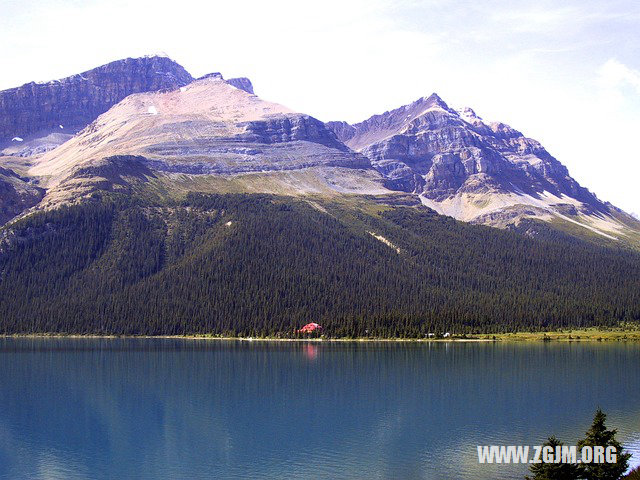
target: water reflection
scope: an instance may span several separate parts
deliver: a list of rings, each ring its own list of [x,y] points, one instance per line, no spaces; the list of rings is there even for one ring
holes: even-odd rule
[[[304,357],[311,361],[312,361],[316,360],[318,355],[318,346],[311,343],[308,343],[303,346]]]
[[[575,442],[585,431],[598,404],[604,409],[623,440],[629,439],[636,450],[640,436],[640,346],[632,344],[507,344],[287,343],[196,340],[52,339],[1,339],[0,344],[0,478],[406,478],[500,479],[522,476],[526,467],[492,468],[477,465],[476,444],[537,444],[553,433],[568,443]]]

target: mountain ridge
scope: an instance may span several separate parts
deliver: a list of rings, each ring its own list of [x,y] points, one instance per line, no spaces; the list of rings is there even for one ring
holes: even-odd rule
[[[485,122],[469,107],[455,111],[435,93],[408,104],[371,117],[359,123],[331,122],[326,123],[346,145],[368,157],[374,168],[387,178],[390,188],[418,195],[423,204],[441,213],[462,220],[505,228],[517,228],[522,219],[531,218],[575,224],[606,238],[620,238],[631,224],[636,232],[640,226],[631,216],[599,199],[570,176],[568,169],[547,151],[541,144],[502,122]]]
[[[40,88],[66,91],[61,97],[30,97],[31,107],[19,114],[0,102],[0,126],[5,125],[4,148],[0,137],[0,166],[17,172],[30,186],[23,185],[12,177],[4,177],[6,190],[16,187],[29,195],[12,195],[11,207],[5,211],[18,216],[34,208],[51,208],[62,202],[80,201],[97,189],[125,188],[126,178],[116,175],[111,179],[87,175],[91,171],[114,171],[108,164],[121,164],[124,158],[136,158],[132,167],[153,172],[153,179],[143,184],[166,192],[195,190],[211,193],[222,191],[300,194],[385,194],[392,204],[403,194],[413,195],[415,202],[460,220],[517,230],[524,219],[540,220],[568,232],[640,245],[640,221],[598,198],[572,178],[566,168],[539,143],[502,122],[486,122],[470,108],[455,110],[435,93],[352,125],[345,122],[321,122],[309,115],[293,111],[259,99],[250,80],[244,77],[226,79],[217,71],[196,79],[168,56],[120,60],[61,80],[23,86],[0,92],[0,99],[14,98],[21,89]],[[62,124],[49,99],[63,100],[73,96],[69,113],[77,127]],[[29,136],[17,128],[31,122],[25,133],[49,126]],[[12,116],[20,119],[15,125],[5,119]],[[45,188],[44,199],[32,204]],[[101,90],[100,81],[106,81],[110,87]],[[526,224],[526,233],[532,235],[530,222]],[[137,184],[141,177],[134,174],[132,181]],[[12,219],[7,212],[2,221]]]
[[[250,82],[241,80],[238,88],[218,74],[210,74],[177,89],[132,94],[104,113],[73,138],[54,150],[32,160],[27,173],[49,189],[42,205],[49,206],[62,202],[73,201],[91,194],[97,188],[114,188],[100,176],[88,177],[86,166],[108,163],[113,158],[138,157],[137,164],[153,170],[169,189],[179,183],[196,179],[200,184],[215,183],[244,174],[271,174],[286,182],[293,175],[305,172],[307,179],[297,185],[300,192],[313,191],[321,187],[329,190],[341,189],[335,176],[353,173],[359,177],[351,186],[353,191],[384,191],[382,176],[377,178],[366,157],[353,152],[340,142],[324,124],[311,116],[293,111],[281,105],[263,100],[251,93]],[[254,188],[264,191],[260,182],[256,180]],[[316,186],[307,184],[311,176]],[[372,181],[380,186],[367,187]],[[371,170],[360,175],[359,170]]]
[[[345,337],[375,336],[423,338],[432,331],[468,333],[616,325],[639,321],[640,245],[640,222],[611,205],[601,202],[569,176],[567,169],[539,144],[503,123],[487,124],[470,109],[455,111],[435,94],[353,125],[342,122],[328,124],[255,95],[249,79],[225,80],[219,72],[180,85],[129,94],[65,139],[46,131],[14,141],[23,147],[0,151],[0,329],[3,334],[44,333],[160,335],[187,334],[285,336],[312,320],[322,324],[327,335]],[[86,90],[73,100],[79,105]],[[475,223],[503,227],[504,231]]]
[[[80,129],[130,94],[145,91],[158,90],[183,86],[193,81],[193,77],[180,65],[167,57],[154,56],[119,60],[64,78],[47,82],[32,82],[0,92],[0,146],[5,146],[14,138],[26,139],[33,135],[45,133],[60,132],[73,135]]]

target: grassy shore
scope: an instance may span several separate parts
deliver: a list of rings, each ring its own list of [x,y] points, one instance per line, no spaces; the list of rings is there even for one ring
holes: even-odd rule
[[[375,338],[371,337],[361,338],[302,337],[291,338],[275,337],[240,337],[211,335],[207,334],[164,336],[97,335],[86,335],[53,333],[0,335],[0,337],[25,338],[154,338],[181,339],[229,340],[250,341],[274,341],[289,342],[302,341],[325,342],[548,342],[576,342],[580,341],[617,342],[623,341],[640,342],[640,325],[613,328],[600,328],[570,329],[542,332],[522,332],[491,334],[479,334],[455,335],[445,338]]]
[[[569,329],[545,332],[521,332],[490,335],[478,335],[473,337],[488,339],[495,339],[497,341],[560,341],[564,342],[573,341],[640,341],[640,326],[632,326],[628,327],[622,327],[605,329],[601,328]]]

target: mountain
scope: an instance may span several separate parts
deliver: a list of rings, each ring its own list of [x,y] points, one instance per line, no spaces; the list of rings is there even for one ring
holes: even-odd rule
[[[65,79],[0,92],[0,148],[0,167],[11,169],[29,182],[31,194],[15,197],[0,220],[4,222],[32,208],[48,208],[90,196],[95,190],[136,190],[153,188],[156,194],[172,196],[180,192],[256,192],[293,195],[350,193],[386,195],[386,202],[419,203],[457,219],[539,235],[549,226],[578,237],[633,246],[640,246],[640,221],[598,198],[571,178],[566,168],[535,141],[502,123],[486,123],[470,109],[454,110],[435,94],[353,125],[342,122],[323,123],[310,116],[258,98],[249,79],[243,77],[226,80],[217,72],[195,79],[181,66],[167,57],[146,57],[117,61]]]
[[[119,60],[82,73],[58,80],[40,83],[32,82],[19,87],[0,92],[0,150],[13,154],[30,155],[49,150],[62,143],[121,100],[134,93],[177,88],[193,81],[191,75],[181,66],[169,58],[157,56]]]
[[[0,221],[5,222],[31,208],[51,208],[66,202],[77,202],[98,190],[125,191],[152,189],[154,193],[171,196],[189,191],[245,191],[289,194],[392,193],[383,186],[384,178],[372,168],[367,158],[350,150],[323,123],[312,117],[255,96],[251,81],[244,77],[225,80],[221,73],[211,73],[195,80],[184,68],[166,57],[146,57],[118,61],[63,80],[26,86],[2,92],[4,123],[0,124],[9,137],[16,134],[1,153],[0,166],[17,171],[39,189],[38,201],[14,201]],[[56,132],[63,120],[67,134]]]
[[[283,106],[263,100],[245,90],[237,88],[217,75],[211,75],[174,90],[131,95],[110,109],[72,139],[35,160],[28,172],[48,189],[43,205],[76,200],[90,194],[97,189],[114,189],[122,185],[124,172],[130,177],[138,177],[170,192],[180,190],[218,191],[227,188],[265,192],[292,193],[347,192],[384,193],[383,180],[364,156],[355,153],[342,144],[323,123],[308,115],[294,112]]]
[[[116,62],[119,73],[110,76],[110,89],[139,89],[119,99],[81,78],[60,82],[70,88],[57,104],[44,94],[28,109],[14,111],[4,126],[19,125],[25,130],[0,155],[0,333],[56,333],[274,335],[287,336],[309,320],[321,323],[327,336],[423,336],[431,332],[494,332],[597,325],[611,326],[640,320],[640,254],[629,247],[640,244],[640,222],[596,198],[571,178],[565,168],[536,142],[505,125],[485,123],[470,110],[456,111],[435,95],[352,126],[343,122],[325,124],[311,116],[257,97],[248,78],[225,79],[219,72],[195,79],[171,60],[144,58]],[[52,133],[53,109],[63,113],[67,101],[75,135]],[[486,223],[515,230],[505,231],[474,223]],[[466,223],[438,214],[435,210],[463,219]],[[139,65],[155,65],[153,74]],[[59,87],[49,83],[48,96]]]
[[[453,110],[436,93],[402,107],[377,115],[353,126],[343,122],[328,122],[329,126],[346,145],[368,157],[375,169],[384,175],[390,188],[418,195],[423,204],[439,212],[461,220],[501,227],[531,226],[531,219],[547,221],[559,228],[587,236],[636,241],[640,223],[628,214],[602,201],[572,178],[565,167],[536,141],[503,123],[487,123],[471,109]]]

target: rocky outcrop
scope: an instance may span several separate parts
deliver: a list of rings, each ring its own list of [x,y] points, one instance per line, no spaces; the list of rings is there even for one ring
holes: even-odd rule
[[[263,121],[254,121],[239,125],[246,126],[246,130],[240,137],[249,141],[263,143],[267,144],[289,142],[298,140],[312,142],[324,145],[345,152],[349,150],[344,144],[340,142],[332,131],[328,129],[324,123],[310,116],[301,114],[295,114],[284,117],[271,118]]]
[[[239,77],[237,78],[232,78],[227,80],[227,84],[228,83],[237,88],[246,91],[247,93],[254,94],[254,91],[252,83],[248,78],[244,77]]]
[[[216,189],[234,182],[244,182],[253,191],[277,191],[280,185],[287,192],[341,192],[391,193],[384,186],[384,180],[364,155],[354,152],[337,139],[336,135],[322,122],[308,115],[294,112],[283,106],[262,100],[255,95],[231,85],[219,75],[209,75],[180,88],[161,92],[148,92],[130,95],[102,115],[71,139],[56,149],[30,161],[28,173],[42,182],[48,192],[38,207],[47,208],[89,196],[96,190],[125,192],[144,187],[157,173],[157,179],[150,183],[161,183],[165,189]],[[254,175],[255,180],[247,179],[247,175]],[[231,179],[234,175],[244,179]]]
[[[204,75],[196,79],[196,80],[211,79],[218,79],[223,80],[223,77],[221,73],[219,72],[213,72]]]
[[[391,188],[418,194],[431,206],[451,201],[456,197],[464,197],[466,202],[474,196],[501,195],[506,199],[504,205],[520,202],[538,207],[542,204],[557,201],[559,205],[562,198],[569,197],[577,204],[584,204],[593,211],[607,213],[609,208],[586,189],[582,187],[569,175],[568,170],[536,141],[525,137],[522,133],[502,123],[486,123],[469,108],[458,111],[451,109],[437,94],[424,97],[411,104],[372,117],[358,124],[350,125],[343,122],[331,122],[327,124],[345,144],[368,157],[374,167],[387,178]],[[570,208],[564,204],[558,208],[559,213],[566,212]],[[479,216],[488,212],[482,208],[477,208]],[[451,212],[458,216],[453,206]]]
[[[331,129],[336,135],[339,140],[344,143],[348,142],[356,134],[356,130],[353,126],[346,122],[342,121],[331,121],[326,123],[327,127]]]
[[[11,144],[7,146],[0,151],[0,155],[8,156],[29,157],[45,153],[54,149],[58,146],[67,141],[73,137],[73,133],[64,133],[61,129],[60,132],[55,132],[49,133],[43,136],[36,136],[26,141],[22,140],[18,141],[14,139]]]
[[[0,167],[0,226],[15,217],[27,209],[37,204],[43,198],[45,191],[29,182],[28,179],[21,177],[12,170]]]
[[[251,94],[254,94],[253,86],[251,80],[245,77],[241,77],[233,78],[225,80],[223,76],[220,72],[214,72],[202,76],[196,79],[198,80],[209,79],[216,79],[223,80],[227,83],[239,89]]]
[[[84,127],[125,97],[134,93],[178,88],[189,83],[194,79],[185,69],[169,58],[157,57],[130,58],[113,62],[77,75],[45,83],[31,82],[20,87],[0,92],[0,146],[6,146],[14,138],[27,139],[33,135],[40,134],[44,136],[52,132],[74,133]]]

